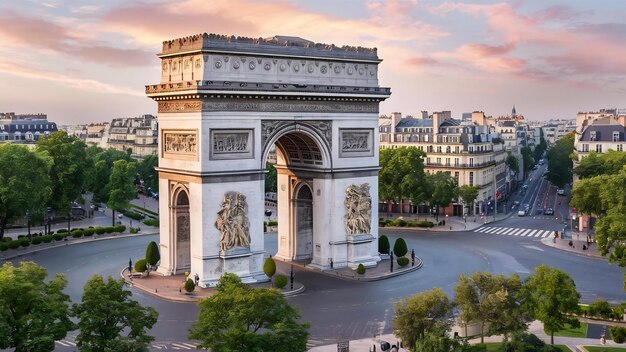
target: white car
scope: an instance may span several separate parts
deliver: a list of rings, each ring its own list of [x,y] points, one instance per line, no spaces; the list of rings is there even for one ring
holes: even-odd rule
[[[563,189],[558,189],[557,192],[558,195],[565,195],[565,190]]]
[[[518,216],[522,217],[526,215],[526,211],[524,210],[519,210],[518,212]]]

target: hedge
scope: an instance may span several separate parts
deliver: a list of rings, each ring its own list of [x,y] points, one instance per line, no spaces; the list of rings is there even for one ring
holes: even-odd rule
[[[83,236],[84,234],[82,230],[74,230],[71,234],[72,237],[75,238],[79,238]]]
[[[58,233],[54,234],[52,236],[55,241],[60,241],[64,239],[66,237],[62,234]]]
[[[379,237],[378,242],[378,252],[382,254],[389,254],[390,247],[390,243],[388,237],[384,235],[383,235]]]
[[[134,234],[138,233],[138,229],[134,227],[130,227],[129,232],[131,233],[129,234]]]
[[[274,220],[270,220],[266,222],[267,226],[276,226],[278,225],[278,221]]]
[[[398,257],[403,257],[408,251],[407,245],[404,239],[403,238],[399,238],[395,241],[393,250],[394,254]]]
[[[115,232],[115,227],[113,226],[106,226],[108,227],[104,227],[106,233],[110,234],[111,233]]]
[[[8,250],[9,247],[8,242],[3,242],[5,241],[1,242],[0,243],[0,251],[4,251]]]
[[[152,266],[154,266],[158,263],[160,259],[160,255],[158,246],[155,241],[151,241],[148,245],[146,249],[146,254],[145,258],[147,262],[148,263]]]
[[[189,278],[188,278],[186,282],[184,284],[184,288],[186,292],[190,293],[194,291],[196,285],[195,284],[193,279]]]
[[[424,220],[420,221],[408,221],[401,219],[392,220],[380,219],[379,222],[380,227],[392,226],[399,227],[417,227],[430,228],[434,226],[433,222]]]
[[[7,243],[13,240],[12,239],[11,237],[3,237],[1,241],[2,242],[7,242]]]
[[[8,247],[12,249],[16,249],[20,247],[20,241],[18,240],[13,240],[10,242],[8,242]]]
[[[402,267],[406,266],[408,265],[410,261],[409,258],[405,257],[400,257],[398,258],[397,259],[397,264]]]
[[[263,266],[263,270],[266,275],[271,278],[275,273],[276,271],[276,265],[273,258],[270,255],[265,261]]]
[[[136,205],[131,203],[130,206],[130,207],[135,208],[141,210],[146,213],[148,214],[152,214],[153,215],[158,216],[159,214],[155,212],[150,210]]]
[[[33,237],[32,240],[32,244],[37,245],[42,243],[43,242],[43,238],[41,237]]]
[[[610,326],[609,329],[612,338],[614,342],[619,343],[623,343],[626,339],[626,329],[625,327],[615,326]]]
[[[18,241],[21,247],[27,247],[31,245],[30,240],[26,237],[19,239]]]
[[[274,286],[279,289],[281,289],[287,285],[288,281],[288,277],[284,275],[277,275],[275,279],[274,280]]]
[[[52,242],[53,238],[53,235],[46,235],[41,237],[44,243],[48,243]]]
[[[118,225],[114,227],[114,232],[121,233],[125,231],[126,230],[126,226],[124,225]]]
[[[149,219],[147,219],[142,222],[147,226],[151,226],[158,227],[159,225],[159,220]]]
[[[88,228],[83,230],[84,236],[91,236],[95,233],[95,229],[93,228]]]
[[[143,214],[129,210],[127,210],[122,212],[124,215],[132,219],[137,220],[142,220],[146,217]]]
[[[146,259],[141,259],[136,261],[134,267],[135,271],[144,273],[147,269],[147,263]]]
[[[360,264],[359,264],[356,271],[357,271],[357,274],[361,275],[365,274],[366,270],[366,269],[362,263]]]
[[[68,232],[67,229],[61,229],[57,230],[57,233],[66,233]]]

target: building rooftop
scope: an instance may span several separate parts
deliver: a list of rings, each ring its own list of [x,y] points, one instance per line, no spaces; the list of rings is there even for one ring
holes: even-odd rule
[[[581,136],[580,141],[592,141],[613,142],[613,132],[619,132],[619,136],[618,141],[625,141],[625,137],[626,127],[619,125],[591,125],[584,129]],[[591,132],[595,132],[595,138],[591,139]]]
[[[377,49],[354,46],[336,46],[332,44],[315,43],[299,37],[279,35],[268,38],[254,38],[203,33],[181,38],[174,39],[163,42],[161,57],[188,52],[224,52],[247,53],[254,55],[269,55],[303,57],[314,57],[338,59],[349,59],[363,61],[371,61],[380,62],[377,55]]]

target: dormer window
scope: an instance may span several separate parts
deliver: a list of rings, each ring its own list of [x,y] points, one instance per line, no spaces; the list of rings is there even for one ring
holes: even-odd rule
[[[615,142],[619,141],[620,139],[619,140],[620,135],[619,131],[614,131],[613,134],[612,141]]]
[[[596,139],[596,131],[591,131],[590,134],[590,139],[591,141],[595,141]]]

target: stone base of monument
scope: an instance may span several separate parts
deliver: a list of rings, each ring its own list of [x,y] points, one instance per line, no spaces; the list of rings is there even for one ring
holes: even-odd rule
[[[353,235],[349,235],[346,240],[347,244],[348,257],[347,266],[355,270],[361,263],[366,267],[375,267],[381,259],[378,255],[371,255],[371,248],[376,239],[375,237],[370,234],[357,234]]]
[[[269,281],[269,278],[262,272],[263,252],[252,252],[248,247],[237,247],[220,251],[217,259],[214,259],[207,263],[209,267],[210,276],[202,280],[201,286],[206,287],[214,287],[224,273],[232,273],[238,276],[243,283],[257,283]]]

